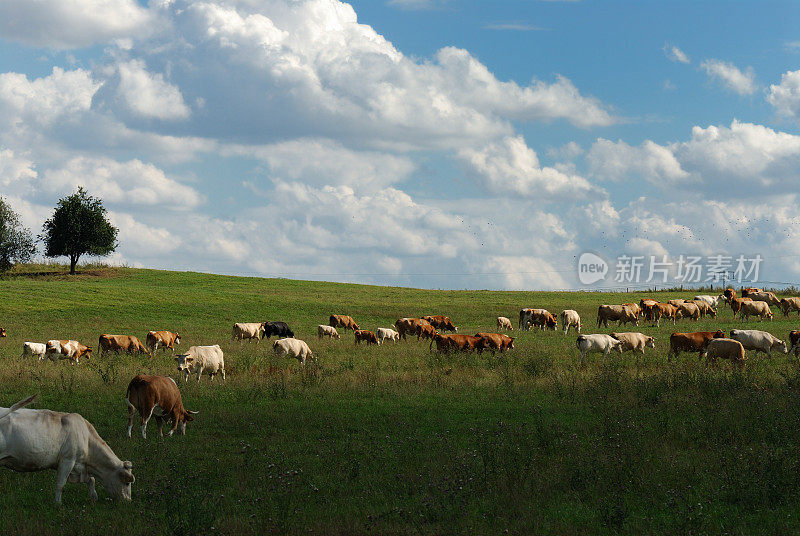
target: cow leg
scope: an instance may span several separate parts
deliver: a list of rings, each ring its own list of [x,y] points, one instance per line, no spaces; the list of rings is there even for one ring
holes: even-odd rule
[[[89,475],[87,482],[90,498],[94,502],[98,502],[98,495],[96,491],[95,482],[95,478]]]
[[[130,439],[132,430],[133,423],[133,419],[136,409],[126,398],[126,402],[128,403],[129,414],[128,415],[128,422],[127,435]]]
[[[197,380],[199,384],[202,374],[203,370],[202,366],[199,370],[197,376]],[[212,375],[212,379],[213,381],[213,377]]]
[[[159,436],[163,438],[163,417],[159,416],[155,416],[156,420],[159,434]],[[170,434],[171,436],[171,431]]]
[[[75,460],[62,458],[57,469],[57,477],[55,495],[55,502],[60,505],[62,501],[61,502],[62,491],[75,465]]]
[[[141,418],[142,423],[141,428],[142,436],[145,440],[146,438],[146,428],[149,421],[152,416],[155,406],[156,405],[153,405],[148,416],[145,418],[142,414],[142,420]]]

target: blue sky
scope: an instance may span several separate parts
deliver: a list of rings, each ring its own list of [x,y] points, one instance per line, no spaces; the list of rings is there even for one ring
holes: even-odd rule
[[[0,192],[37,232],[58,198],[82,185],[103,198],[120,233],[120,248],[110,261],[157,268],[442,288],[581,288],[576,261],[586,251],[601,255],[610,265],[608,277],[594,286],[623,286],[636,283],[614,278],[620,255],[668,260],[672,284],[680,257],[762,256],[761,282],[800,283],[800,218],[797,195],[800,168],[800,4],[794,2],[657,2],[396,0],[342,3],[336,0],[119,0],[0,1]]]

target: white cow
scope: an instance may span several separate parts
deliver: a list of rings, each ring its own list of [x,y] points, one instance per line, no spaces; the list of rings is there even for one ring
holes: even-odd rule
[[[579,334],[581,330],[581,323],[579,314],[574,310],[563,310],[560,315],[561,320],[564,327],[564,333],[567,334],[571,326],[574,326]]]
[[[232,330],[232,340],[241,341],[239,340],[247,339],[249,343],[254,338],[258,343],[264,335],[266,326],[264,322],[256,323],[235,323]]]
[[[23,344],[23,350],[21,356],[23,358],[28,355],[33,356],[37,356],[40,361],[44,360],[46,352],[47,347],[45,343],[25,342]]]
[[[611,336],[623,343],[622,351],[638,351],[644,354],[645,347],[655,348],[655,338],[639,332],[619,332],[621,333],[612,332]]]
[[[46,349],[45,356],[54,362],[63,359],[69,360],[74,364],[78,364],[80,357],[85,355],[88,359],[92,349],[88,346],[82,344],[76,340],[49,340],[46,344]]]
[[[723,294],[717,295],[719,296],[701,295],[695,296],[694,299],[696,301],[702,301],[710,305],[713,309],[718,309],[720,304],[725,302],[725,298]]]
[[[623,342],[612,337],[606,334],[592,334],[588,335],[579,335],[576,341],[576,345],[580,352],[580,365],[585,355],[589,353],[598,353],[602,352],[604,358],[613,350],[622,353]]]
[[[379,345],[386,340],[398,341],[400,340],[400,336],[398,332],[390,328],[377,328],[376,333]]]
[[[297,358],[300,362],[301,366],[305,366],[307,357],[308,358],[315,362],[312,352],[307,344],[301,340],[293,338],[284,338],[276,341],[273,345],[273,349],[276,355],[279,357],[287,356]]]
[[[740,316],[742,322],[747,322],[750,316],[758,316],[760,321],[766,318],[771,321],[773,319],[773,315],[767,303],[762,301],[744,301],[741,303]]]
[[[61,504],[62,490],[67,481],[77,483],[87,483],[91,500],[96,501],[98,497],[95,487],[96,477],[113,498],[131,501],[131,484],[135,481],[131,462],[120,460],[98,434],[92,424],[76,413],[64,413],[47,410],[19,409],[33,401],[35,395],[8,408],[0,408],[0,465],[18,472],[26,472],[52,469],[57,471],[55,502]]]
[[[513,331],[513,326],[509,318],[501,316],[497,318],[497,327],[501,329],[505,329],[511,331]]]
[[[786,343],[769,333],[761,330],[731,330],[729,338],[739,341],[746,350],[755,350],[756,353],[761,352],[765,353],[771,358],[771,351],[775,349],[785,354],[789,353]]]
[[[185,354],[176,355],[175,359],[177,363],[178,371],[183,371],[185,381],[188,381],[190,373],[197,372],[197,380],[200,381],[203,371],[206,370],[210,376],[212,381],[217,373],[221,373],[223,381],[226,379],[225,374],[223,353],[219,345],[214,345],[210,346],[193,346],[189,348]]]
[[[318,325],[318,338],[321,339],[326,336],[331,338],[340,339],[340,336],[335,328],[331,326],[327,325]]]

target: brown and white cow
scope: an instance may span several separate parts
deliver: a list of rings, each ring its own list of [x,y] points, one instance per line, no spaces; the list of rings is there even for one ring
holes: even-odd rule
[[[449,317],[442,315],[428,315],[421,318],[425,320],[438,330],[445,331],[450,331],[457,332],[458,328],[452,323]]]
[[[784,298],[780,300],[780,307],[784,315],[788,317],[789,313],[793,311],[797,311],[800,317],[800,298],[796,297],[790,297],[788,298]]]
[[[748,321],[750,316],[758,316],[760,321],[766,318],[771,321],[773,319],[773,315],[767,303],[762,301],[757,301],[745,302],[747,301],[741,303],[740,316],[742,322]]]
[[[702,332],[680,333],[681,332],[672,333],[670,337],[670,348],[667,356],[669,362],[672,356],[678,357],[681,352],[697,353],[702,354],[712,339],[725,337],[725,332],[718,330],[715,332]]]
[[[509,318],[501,316],[497,318],[497,325],[498,329],[505,329],[511,331],[513,331],[513,326]]]
[[[419,335],[420,327],[423,326],[433,326],[427,321],[420,318],[411,318],[405,317],[397,320],[395,323],[395,327],[401,338],[406,339],[406,335]]]
[[[741,309],[744,302],[751,302],[753,299],[746,297],[739,298],[734,295],[729,301],[730,306],[733,313],[734,319]]]
[[[45,356],[54,362],[63,359],[71,360],[73,364],[78,364],[80,358],[84,356],[88,359],[92,351],[91,347],[82,344],[75,340],[49,340],[46,344],[47,346]]]
[[[358,344],[362,341],[365,341],[368,345],[372,344],[376,345],[380,345],[380,342],[374,332],[367,330],[354,330],[354,344]]]
[[[177,332],[163,331],[149,331],[147,334],[145,344],[153,356],[158,348],[170,348],[174,356],[175,346],[181,343],[181,337]]]
[[[199,412],[186,410],[183,405],[181,396],[176,383],[171,377],[144,375],[140,374],[132,379],[126,391],[126,400],[129,410],[127,435],[131,438],[134,414],[138,411],[141,418],[141,436],[146,439],[146,427],[151,417],[155,416],[158,428],[159,435],[163,437],[163,419],[172,420],[172,427],[168,433],[170,436],[177,430],[179,434],[185,435],[186,422],[194,420],[193,416]]]
[[[114,335],[104,334],[99,337],[100,356],[108,352],[114,352],[119,353],[123,351],[129,354],[138,353],[144,353],[151,356],[149,352],[137,337],[126,335]]]
[[[505,350],[514,348],[514,338],[503,334],[495,333],[489,333],[479,332],[474,336],[484,338],[483,348],[490,350],[493,354],[497,350],[504,352]]]
[[[335,328],[340,327],[344,328],[345,332],[349,329],[355,331],[360,329],[358,325],[352,317],[347,315],[338,315],[332,314],[329,318],[329,325]]]
[[[546,309],[536,308],[525,308],[520,311],[520,316],[519,327],[524,330],[528,330],[530,326],[537,327],[541,330],[547,329],[550,330],[555,330],[557,327],[557,320],[555,316]]]

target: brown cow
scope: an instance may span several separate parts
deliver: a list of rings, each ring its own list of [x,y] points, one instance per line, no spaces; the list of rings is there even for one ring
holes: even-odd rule
[[[99,338],[100,355],[102,356],[107,352],[113,351],[118,354],[123,351],[129,354],[138,353],[144,353],[152,357],[151,353],[149,352],[137,337],[126,335],[116,335],[102,334]]]
[[[741,296],[744,297],[753,297],[750,295],[763,292],[762,289],[753,287],[750,287],[742,289]]]
[[[800,352],[800,330],[792,330],[789,335],[790,347],[789,354],[793,350],[796,358]]]
[[[417,327],[417,339],[418,341],[422,338],[432,339],[435,334],[437,333],[436,329],[433,325],[427,324],[419,324]]]
[[[420,318],[400,318],[395,323],[395,327],[401,338],[406,339],[406,335],[411,334],[409,335],[419,334],[420,328],[422,326],[430,326],[429,322]]]
[[[692,303],[696,305],[699,309],[701,317],[709,316],[712,318],[716,318],[716,310],[708,303],[702,300],[692,300],[686,303]]]
[[[534,308],[536,309],[527,308],[520,311],[520,329],[527,330],[529,326],[537,327],[542,330],[546,329],[553,330],[557,329],[557,320],[555,316],[545,309]]]
[[[174,380],[169,377],[144,375],[140,374],[133,378],[129,384],[126,394],[126,399],[129,409],[127,436],[131,437],[134,413],[138,411],[141,418],[141,427],[142,437],[146,439],[146,428],[151,416],[155,416],[158,425],[159,435],[163,437],[162,423],[165,418],[172,420],[172,428],[167,434],[171,436],[177,429],[181,435],[185,435],[186,421],[193,421],[193,415],[199,413],[195,411],[189,411],[184,408],[179,390]]]
[[[85,356],[87,359],[91,357],[92,348],[82,344],[76,340],[49,340],[46,344],[46,348],[45,357],[55,362],[61,359],[70,359],[74,364],[78,364],[80,358]]]
[[[164,349],[168,348],[172,350],[174,356],[175,346],[181,343],[181,337],[176,331],[175,333],[168,331],[149,331],[147,334],[145,344],[153,355],[159,347]]]
[[[355,331],[360,329],[358,325],[352,317],[347,315],[338,315],[332,314],[329,319],[329,325],[335,328],[340,327],[344,327],[345,333],[349,329]]]
[[[677,307],[667,303],[658,303],[654,305],[654,317],[656,320],[656,325],[660,327],[660,318],[667,318],[672,320],[674,324],[677,320],[681,318],[681,314]]]
[[[608,321],[618,321],[618,325],[627,322],[631,322],[638,326],[638,314],[637,310],[632,309],[627,305],[604,305],[606,304],[598,306],[598,327],[604,326],[608,327]]]
[[[452,323],[448,316],[438,315],[430,316],[423,316],[422,318],[431,324],[431,325],[438,330],[458,332],[458,328]]]
[[[436,333],[431,340],[429,347],[430,350],[435,342],[437,351],[441,353],[448,353],[451,347],[450,338],[454,335],[443,335]]]
[[[741,309],[742,303],[748,301],[752,301],[752,299],[747,297],[737,298],[734,294],[731,298],[729,302],[731,308],[733,312],[733,317],[735,318],[737,314]]]
[[[742,344],[736,340],[725,338],[716,338],[709,342],[705,352],[701,355],[701,359],[705,354],[706,360],[706,365],[710,364],[715,364],[718,358],[728,359],[740,368],[743,368],[745,364],[745,350]]]
[[[737,295],[734,289],[732,288],[727,288],[723,293],[724,298],[726,302],[730,303],[732,299],[737,297]]]
[[[502,352],[508,349],[513,349],[514,338],[503,334],[493,333],[487,333],[479,332],[474,336],[484,338],[484,343],[483,347],[490,350],[493,354],[497,350]]]
[[[684,301],[677,306],[678,310],[680,313],[681,318],[689,318],[693,320],[698,321],[701,316],[701,312],[700,307],[696,304],[690,301]]]
[[[678,299],[671,299],[667,301],[667,303],[676,307],[678,307],[687,300],[680,298]]]
[[[481,337],[466,335],[455,334],[451,335],[448,335],[451,347],[461,351],[465,351],[478,350],[480,353],[484,347],[483,340],[485,340]]]
[[[702,355],[708,344],[712,339],[725,337],[725,332],[718,330],[715,332],[672,333],[670,337],[670,347],[667,358],[669,362],[673,355],[677,358],[680,352],[697,352]]]
[[[358,330],[354,330],[354,344],[359,344],[363,340],[368,344],[366,345],[373,344],[378,345],[380,344],[375,333],[371,331],[367,330],[360,330],[356,329]]]
[[[788,317],[789,313],[793,311],[797,311],[800,317],[800,298],[796,297],[791,297],[789,298],[782,298],[780,301],[780,307],[784,314],[784,315]]]
[[[640,309],[645,320],[652,322],[654,319],[654,305],[658,303],[658,301],[654,299],[646,298],[642,298],[639,303]]]
[[[747,294],[747,297],[751,298],[754,301],[760,301],[765,302],[769,305],[776,306],[780,306],[781,302],[773,292],[767,292],[761,291],[757,292],[753,291]]]

